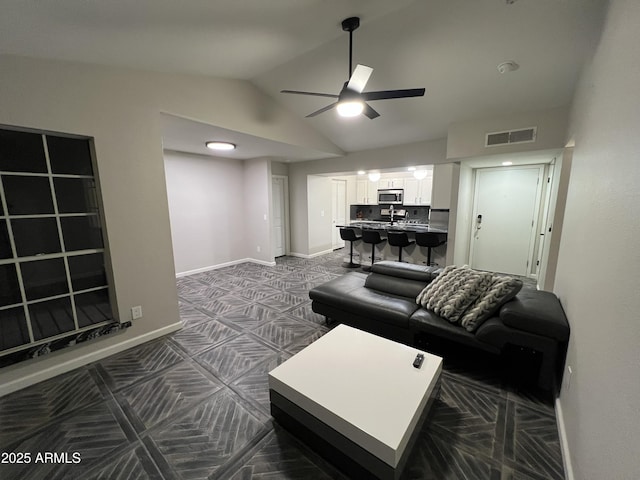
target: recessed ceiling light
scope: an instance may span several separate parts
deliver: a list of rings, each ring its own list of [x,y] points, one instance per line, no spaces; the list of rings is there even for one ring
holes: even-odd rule
[[[378,172],[371,172],[373,173],[369,173],[368,177],[370,181],[375,182],[379,180],[380,180],[381,174]]]
[[[224,151],[230,151],[235,149],[236,145],[232,143],[228,142],[220,141],[209,141],[205,143],[206,147],[213,150]]]
[[[360,170],[356,173],[359,175],[364,175],[366,172],[362,170]]]
[[[416,167],[415,166],[411,166],[410,168],[409,166],[407,170],[410,171],[416,171]]]
[[[502,164],[504,166],[509,166],[513,165],[513,162],[511,161],[503,161]]]

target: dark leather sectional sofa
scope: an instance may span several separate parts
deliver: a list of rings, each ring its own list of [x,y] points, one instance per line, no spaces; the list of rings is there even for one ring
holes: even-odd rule
[[[541,388],[555,392],[559,388],[569,334],[569,325],[558,298],[551,292],[540,291],[530,287],[523,287],[513,299],[502,305],[496,314],[487,320],[473,333],[416,304],[416,296],[442,271],[436,268],[390,261],[383,261],[374,265],[370,273],[351,272],[311,289],[309,293],[313,311],[333,321],[347,324],[366,331],[413,346],[422,337],[436,336],[495,354],[502,354],[507,348],[514,347],[535,352],[541,359],[537,382]]]

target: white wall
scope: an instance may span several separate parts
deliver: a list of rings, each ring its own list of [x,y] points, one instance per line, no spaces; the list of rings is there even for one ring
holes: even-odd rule
[[[122,320],[129,320],[131,306],[142,305],[144,317],[120,335],[113,335],[92,341],[90,345],[62,350],[54,355],[4,368],[0,372],[0,395],[179,328],[175,274],[161,137],[162,131],[159,113],[164,112],[274,140],[326,151],[328,155],[342,153],[338,148],[247,82],[195,76],[162,74],[2,55],[0,61],[0,124],[21,126],[94,137],[98,172],[101,183],[107,238],[111,253],[114,283],[113,290],[117,303],[115,314]]]
[[[447,144],[447,159],[454,159],[521,152],[563,148],[566,143],[566,129],[569,109],[564,107],[554,109],[508,115],[453,123],[448,129]],[[489,147],[485,147],[485,137],[487,133],[519,129],[537,126],[536,142]]]
[[[468,264],[471,234],[473,204],[474,180],[473,169],[467,165],[460,164],[459,186],[456,213],[456,232],[455,247],[453,250],[453,258],[451,263],[455,265],[461,265]]]
[[[239,215],[245,227],[244,237],[245,257],[253,259],[269,264],[274,262],[272,246],[271,217],[271,191],[272,183],[270,161],[265,158],[244,161],[244,186],[245,206],[243,212],[228,212],[229,215]]]
[[[581,76],[573,106],[569,134],[575,138],[575,143],[555,287],[571,323],[571,336],[567,362],[573,369],[570,387],[562,390],[559,403],[569,447],[574,478],[581,480],[615,479],[620,480],[638,479],[640,469],[640,375],[640,250],[637,243],[640,238],[640,56],[637,49],[640,44],[640,3],[636,0],[611,0],[601,39],[593,59]]]
[[[332,191],[332,182],[331,177],[327,177],[315,175],[308,175],[307,180],[308,204],[308,233],[309,243],[307,255],[313,255],[323,253],[332,250],[333,246],[332,231],[332,202],[333,198]]]
[[[210,267],[247,257],[247,252],[243,241],[245,237],[243,212],[245,208],[244,168],[243,163],[237,160],[203,156],[174,152],[165,152],[164,158],[175,267],[176,274],[186,274],[204,270]]]

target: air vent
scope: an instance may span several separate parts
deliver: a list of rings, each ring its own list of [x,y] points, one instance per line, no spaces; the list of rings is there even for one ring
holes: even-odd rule
[[[536,138],[536,133],[537,127],[530,127],[530,128],[515,130],[512,131],[496,132],[486,134],[486,140],[485,147],[504,145],[519,143],[526,143],[535,142]]]

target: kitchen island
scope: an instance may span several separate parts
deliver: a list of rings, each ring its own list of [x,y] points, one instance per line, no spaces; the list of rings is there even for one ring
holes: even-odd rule
[[[338,225],[337,228],[354,228],[359,236],[362,230],[379,230],[382,238],[386,238],[386,233],[390,231],[399,231],[406,232],[410,240],[414,239],[415,233],[424,232],[436,233],[442,235],[446,241],[448,233],[447,229],[433,227],[428,224],[403,221],[354,220],[345,225]],[[427,255],[427,249],[414,244],[403,249],[403,261],[418,264],[426,263]],[[398,247],[393,247],[384,242],[383,244],[376,246],[376,261],[385,260],[398,260]],[[370,263],[371,245],[358,240],[354,245],[354,253],[358,253],[361,263],[365,265]],[[446,243],[432,249],[432,262],[440,266],[445,266],[446,250]]]

